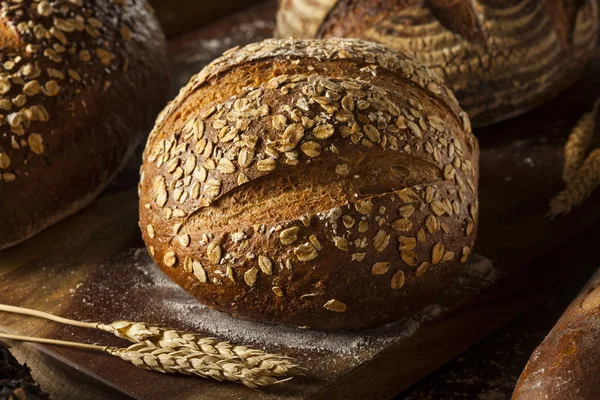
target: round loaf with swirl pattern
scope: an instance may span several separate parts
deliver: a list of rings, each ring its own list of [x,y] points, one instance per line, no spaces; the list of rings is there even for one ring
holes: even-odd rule
[[[105,188],[152,126],[157,114],[167,101],[168,71],[164,37],[152,10],[145,0],[7,0],[0,3],[0,43],[0,176],[0,249],[20,242],[87,205]]]
[[[279,0],[276,34],[284,39],[291,36],[305,38],[352,37],[375,41],[412,55],[441,76],[455,93],[461,105],[469,115],[474,126],[486,125],[521,114],[549,100],[576,80],[590,57],[597,41],[598,29],[597,0]]]
[[[145,148],[140,187],[140,225],[150,254],[167,275],[206,305],[242,318],[323,329],[356,329],[372,327],[403,319],[430,303],[451,285],[471,255],[477,226],[478,144],[471,132],[469,119],[440,78],[416,60],[376,44],[353,39],[325,40],[269,40],[230,51],[197,74],[160,116]]]

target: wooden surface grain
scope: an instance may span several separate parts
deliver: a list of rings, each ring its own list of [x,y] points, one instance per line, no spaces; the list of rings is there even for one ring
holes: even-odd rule
[[[600,94],[600,50],[581,80],[557,100],[525,116],[477,132],[481,143],[481,227],[476,251],[493,260],[498,282],[455,309],[443,310],[412,332],[406,325],[391,328],[407,334],[386,336],[380,343],[381,333],[327,334],[238,322],[203,308],[163,277],[145,254],[137,225],[136,160],[111,189],[89,208],[14,249],[0,253],[0,302],[45,310],[74,318],[107,322],[120,319],[148,321],[219,336],[297,357],[300,363],[310,368],[307,376],[260,393],[239,386],[186,377],[167,376],[136,369],[115,358],[83,351],[27,344],[14,344],[16,357],[31,364],[34,376],[55,398],[102,399],[165,399],[176,393],[179,399],[300,399],[391,398],[549,296],[573,276],[586,257],[597,250],[585,238],[598,233],[600,194],[568,216],[551,220],[547,218],[549,198],[561,190],[561,149],[572,125]],[[274,9],[271,2],[184,36],[171,44],[174,80],[177,87],[223,50],[265,37],[272,32]],[[0,331],[114,345],[123,343],[100,332],[89,332],[29,318],[0,315]],[[348,348],[332,347],[330,335],[339,335]],[[307,337],[322,342],[328,346],[307,343]],[[561,257],[569,267],[554,262]]]

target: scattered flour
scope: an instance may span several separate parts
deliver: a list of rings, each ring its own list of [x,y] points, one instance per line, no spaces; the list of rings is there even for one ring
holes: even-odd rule
[[[221,338],[235,343],[254,344],[267,343],[272,346],[304,350],[308,349],[350,355],[358,349],[367,349],[374,352],[380,351],[388,344],[393,343],[413,335],[423,323],[434,321],[463,301],[468,299],[489,285],[496,279],[497,273],[488,259],[475,255],[453,288],[444,295],[437,304],[431,305],[412,318],[372,330],[357,332],[340,331],[336,332],[317,331],[262,323],[237,319],[223,313],[209,309],[198,302],[163,274],[147,254],[146,249],[137,249],[116,263],[107,263],[113,266],[104,268],[102,273],[108,275],[94,281],[108,280],[113,284],[80,288],[81,302],[85,305],[96,310],[106,308],[106,303],[110,303],[112,307],[111,313],[123,318],[162,324],[175,325],[179,328]],[[109,276],[119,276],[127,268],[127,277],[124,283],[117,282]],[[137,300],[140,305],[130,307]]]

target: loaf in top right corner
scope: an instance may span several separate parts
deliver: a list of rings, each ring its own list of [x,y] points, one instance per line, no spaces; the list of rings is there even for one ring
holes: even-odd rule
[[[280,37],[326,38],[335,37],[352,37],[379,42],[389,47],[412,55],[443,77],[469,115],[474,126],[484,126],[522,114],[550,100],[572,84],[579,76],[593,53],[598,34],[598,0],[315,0],[279,0],[276,35]]]

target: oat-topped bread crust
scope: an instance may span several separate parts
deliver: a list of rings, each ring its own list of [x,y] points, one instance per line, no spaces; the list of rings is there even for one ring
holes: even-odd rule
[[[284,38],[292,36],[309,38],[352,37],[375,41],[412,55],[443,77],[471,118],[474,126],[487,125],[525,112],[552,98],[576,79],[592,54],[598,36],[598,19],[597,0],[316,0],[280,0],[277,18],[277,36]]]
[[[108,184],[148,128],[166,98],[167,68],[164,37],[150,7],[142,0],[63,0],[47,1],[12,0],[1,2],[0,103],[0,249],[24,240],[61,218],[76,211],[92,200]]]
[[[402,319],[429,303],[446,290],[463,268],[473,246],[477,222],[478,145],[470,129],[469,120],[438,76],[413,59],[376,44],[350,39],[334,39],[325,41],[269,40],[230,51],[194,77],[160,116],[146,146],[140,184],[140,225],[149,251],[163,271],[205,304],[238,317],[324,329],[370,327]]]

